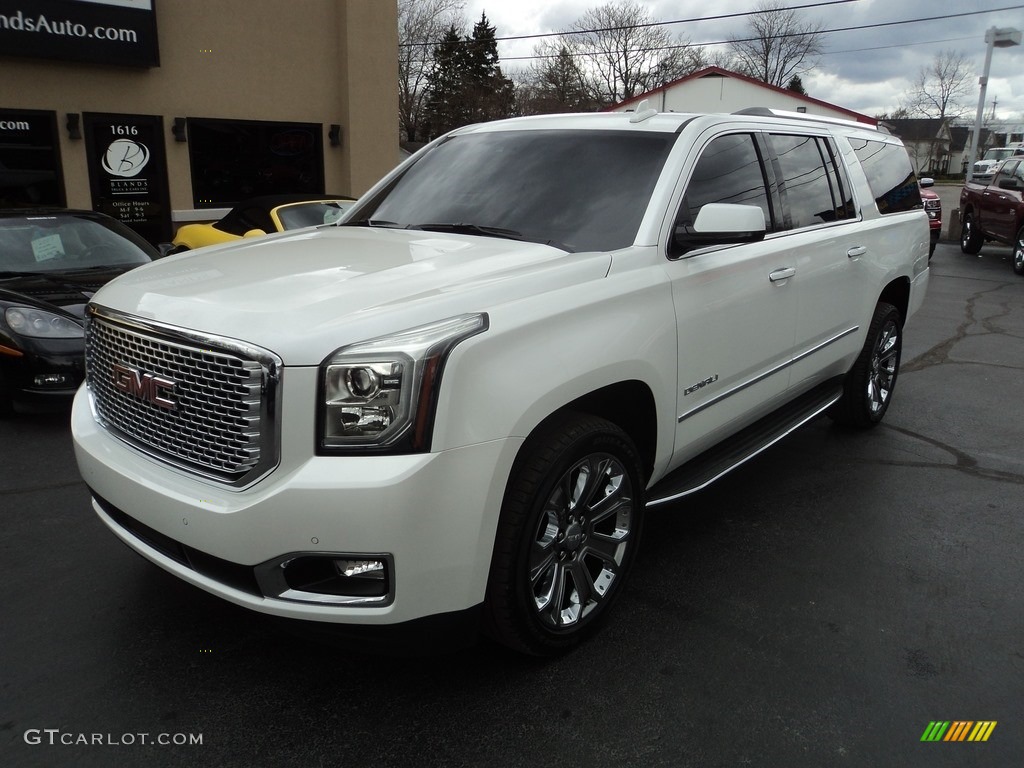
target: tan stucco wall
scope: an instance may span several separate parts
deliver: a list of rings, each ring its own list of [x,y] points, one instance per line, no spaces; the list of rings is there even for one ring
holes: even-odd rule
[[[175,116],[324,123],[325,188],[328,192],[359,195],[399,162],[397,100],[397,3],[392,0],[161,0],[156,7],[161,66],[148,70],[78,63],[0,57],[0,107],[57,111],[68,206],[91,208],[84,141],[70,141],[64,128],[66,112],[107,112],[163,115],[172,210],[193,208],[187,143],[175,142],[169,128]],[[325,132],[332,122],[343,125],[342,147],[331,147]]]

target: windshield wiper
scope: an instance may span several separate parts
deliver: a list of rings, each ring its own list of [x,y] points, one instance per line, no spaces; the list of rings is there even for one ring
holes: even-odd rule
[[[518,231],[497,227],[484,226],[468,223],[427,223],[427,224],[408,225],[405,229],[477,235],[518,240],[525,240],[524,235]]]
[[[402,228],[397,222],[385,220],[375,219],[359,219],[359,220],[344,222],[337,222],[335,226],[361,226],[370,227],[393,228]]]

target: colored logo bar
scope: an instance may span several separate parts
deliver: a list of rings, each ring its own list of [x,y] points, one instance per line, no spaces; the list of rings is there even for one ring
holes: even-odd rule
[[[930,721],[920,740],[924,742],[936,742],[940,741],[955,742],[969,741],[974,742],[988,741],[998,721]]]

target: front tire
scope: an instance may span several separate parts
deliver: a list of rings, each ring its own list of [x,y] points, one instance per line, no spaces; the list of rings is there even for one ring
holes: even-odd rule
[[[1012,258],[1012,264],[1014,272],[1018,275],[1024,275],[1024,227],[1023,225],[1017,233],[1014,243]]]
[[[11,417],[14,413],[13,398],[2,373],[0,373],[0,419],[6,419]]]
[[[900,363],[902,334],[900,313],[894,306],[880,301],[876,306],[863,349],[847,376],[842,397],[833,407],[830,413],[836,422],[845,426],[863,429],[874,427],[881,422],[889,406],[896,382]]]
[[[532,655],[547,656],[568,650],[597,629],[620,592],[638,547],[643,521],[643,475],[638,454],[628,435],[615,424],[594,416],[570,413],[554,418],[530,437],[517,458],[503,502],[488,585],[485,615],[487,633],[503,645]]]
[[[961,233],[960,243],[962,252],[971,255],[975,255],[980,251],[983,244],[983,236],[981,232],[974,221],[973,215],[968,213],[964,216]]]

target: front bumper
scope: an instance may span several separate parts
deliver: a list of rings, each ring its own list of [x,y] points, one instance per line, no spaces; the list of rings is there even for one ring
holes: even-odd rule
[[[84,352],[81,340],[38,340],[33,339],[22,342],[19,349],[20,355],[0,351],[0,376],[10,397],[22,402],[70,401],[84,378]],[[15,349],[4,344],[5,349]]]
[[[275,471],[252,487],[240,492],[199,480],[139,453],[104,431],[93,418],[85,386],[76,397],[72,413],[72,430],[79,470],[94,494],[93,506],[100,519],[128,546],[181,579],[241,606],[280,617],[340,624],[389,625],[469,610],[483,601],[499,511],[508,473],[521,440],[510,438],[437,453],[394,456],[330,457],[313,455],[313,410],[308,403],[284,402],[281,463]],[[342,603],[267,595],[267,568],[301,557],[338,555],[386,560],[389,565],[387,599]]]

